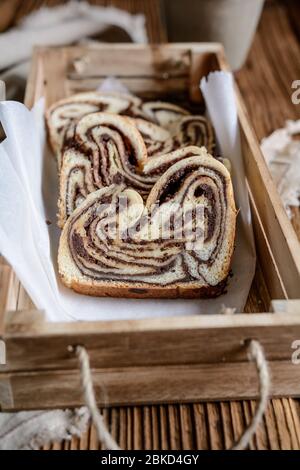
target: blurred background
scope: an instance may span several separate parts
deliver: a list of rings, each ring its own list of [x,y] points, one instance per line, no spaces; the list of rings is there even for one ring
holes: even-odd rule
[[[292,28],[298,31],[299,25],[299,0],[293,0],[88,0],[84,1],[74,0],[0,0],[0,75],[7,83],[7,97],[21,99],[29,67],[26,63],[30,58],[31,48],[36,44],[70,44],[84,41],[88,39],[109,42],[156,42],[214,41],[221,42],[225,46],[227,57],[233,70],[239,70],[245,62],[263,9],[264,13],[276,4],[276,15],[282,11],[288,12]],[[136,21],[130,23],[130,19],[124,17],[124,12],[140,16]]]

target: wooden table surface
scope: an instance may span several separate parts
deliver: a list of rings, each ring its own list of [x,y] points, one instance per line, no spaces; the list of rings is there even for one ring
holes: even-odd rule
[[[300,106],[293,105],[291,101],[291,83],[300,77],[300,2],[287,0],[283,3],[279,0],[267,2],[247,61],[243,68],[235,75],[249,112],[250,116],[259,140],[284,124],[285,119],[300,119]],[[234,441],[238,439],[253,414],[255,407],[255,401],[238,402],[198,403],[194,404],[127,407],[104,409],[103,413],[111,428],[111,432],[123,449],[173,449],[219,449],[230,448]],[[250,449],[300,449],[300,410],[299,401],[287,398],[272,400],[269,404],[265,417],[250,445]],[[118,6],[133,12],[145,12],[147,19],[148,34],[150,42],[161,42],[166,40],[167,36],[159,6],[159,0],[93,0],[92,3]],[[44,447],[44,449],[99,449],[95,428],[91,425],[81,437]],[[10,4],[17,8],[19,16],[26,14],[28,10],[42,3],[41,0],[24,1],[14,0]],[[13,22],[13,16],[9,7],[5,15],[1,15],[0,30]],[[298,209],[294,209],[293,224],[300,240],[300,217]],[[48,0],[49,4],[56,4],[58,0]]]

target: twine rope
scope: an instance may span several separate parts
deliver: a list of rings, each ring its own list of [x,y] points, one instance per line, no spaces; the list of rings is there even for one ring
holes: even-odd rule
[[[267,363],[263,349],[259,342],[255,340],[251,340],[248,345],[249,349],[249,360],[254,361],[259,379],[259,401],[254,415],[251,422],[238,441],[232,448],[232,450],[243,450],[247,448],[261,421],[265,412],[267,406],[270,389],[270,376]],[[82,346],[69,347],[69,349],[75,352],[79,362],[81,382],[86,405],[89,410],[94,424],[96,428],[99,440],[104,447],[108,450],[120,450],[120,448],[109,432],[104,419],[100,413],[96,402],[90,366],[89,356],[87,350]]]
[[[251,422],[238,441],[232,448],[232,450],[243,450],[248,447],[252,437],[256,432],[258,427],[261,422],[267,407],[271,383],[270,375],[266,358],[262,347],[257,340],[251,340],[249,343],[249,360],[253,361],[255,364],[259,380],[259,399],[256,410]]]
[[[82,346],[75,346],[75,353],[78,359],[80,367],[80,371],[81,383],[85,401],[90,413],[97,432],[98,438],[103,447],[108,450],[120,450],[120,448],[116,442],[111,435],[106,425],[104,417],[100,413],[96,402],[94,389],[92,379],[89,357],[87,350]]]

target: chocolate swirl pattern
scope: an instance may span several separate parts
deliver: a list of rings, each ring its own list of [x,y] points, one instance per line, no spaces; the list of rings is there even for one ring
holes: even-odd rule
[[[72,148],[67,149],[64,153],[60,177],[59,218],[59,225],[62,227],[67,217],[72,211],[88,194],[96,189],[115,183],[125,183],[143,193],[149,192],[149,188],[142,175],[142,169],[147,157],[147,151],[141,135],[136,128],[127,118],[108,113],[93,113],[85,116],[78,122],[74,135]]]
[[[61,155],[63,150],[73,138],[75,126],[82,117],[88,114],[101,111],[148,119],[148,117],[141,109],[142,101],[138,98],[130,95],[110,93],[87,92],[85,93],[80,93],[54,103],[46,112],[46,121],[51,148],[57,157],[59,169],[61,164]]]
[[[214,131],[212,126],[206,118],[203,116],[190,115],[182,118],[171,127],[171,132],[173,136],[173,149],[180,148],[191,145],[204,146],[210,154],[214,154],[215,144],[215,138]]]
[[[143,103],[139,98],[130,95],[113,93],[88,92],[77,94],[54,103],[46,112],[46,121],[50,144],[57,157],[58,166],[60,170],[63,151],[72,145],[76,124],[85,115],[96,112],[107,112],[126,116],[132,118],[144,138],[150,156],[160,155],[188,145],[205,145],[210,153],[213,153],[214,139],[213,131],[207,120],[202,116],[190,116],[186,110],[173,104],[158,101]]]
[[[147,149],[147,153],[148,157],[156,156],[164,154],[169,152],[173,150],[174,146],[173,139],[169,131],[157,125],[139,118],[131,120],[132,124],[136,126],[142,137],[145,143]]]
[[[139,118],[132,120],[141,134],[146,145],[148,157],[163,155],[173,151],[179,148],[183,148],[187,146],[205,146],[209,153],[214,153],[215,143],[215,138],[212,126],[204,116],[194,116],[183,116],[171,125],[170,125],[168,130]]]
[[[75,130],[73,141],[73,147],[68,149],[64,153],[60,175],[59,218],[58,223],[61,228],[75,208],[86,198],[88,194],[100,188],[115,183],[124,184],[136,190],[145,198],[160,175],[173,163],[188,156],[202,154],[203,150],[198,147],[187,147],[159,156],[147,159],[147,150],[153,149],[159,140],[150,140],[158,127],[139,118],[137,127],[135,121],[128,118],[106,113],[94,113],[82,118],[78,123]],[[161,133],[161,141],[159,145],[167,147],[163,141],[165,134]],[[139,132],[143,125],[143,133]],[[146,132],[149,140],[145,136]],[[168,148],[172,149],[172,144]]]
[[[175,163],[163,173],[152,188],[145,204],[139,193],[123,184],[106,187],[92,193],[86,199],[71,215],[64,227],[60,242],[58,259],[60,275],[65,285],[81,293],[98,296],[153,297],[214,297],[223,291],[229,271],[234,242],[236,213],[230,176],[224,165],[203,152],[202,155],[188,157]],[[203,210],[203,237],[200,244],[191,229],[186,231],[183,236],[178,237],[176,222],[169,224],[170,231],[168,237],[162,237],[161,229],[165,222],[156,214],[166,214],[168,208],[175,204],[177,208],[176,214],[183,212],[186,203],[192,208],[189,228],[198,224],[195,209],[201,206]],[[113,209],[123,196],[127,201],[127,212]],[[153,204],[157,205],[150,223],[153,230],[149,231],[147,223]],[[114,226],[123,228],[113,233],[109,229]]]
[[[181,107],[170,103],[159,101],[150,101],[152,102],[147,102],[142,105],[142,109],[154,122],[160,126],[168,129],[170,125],[180,120],[181,118],[190,114],[188,111]]]

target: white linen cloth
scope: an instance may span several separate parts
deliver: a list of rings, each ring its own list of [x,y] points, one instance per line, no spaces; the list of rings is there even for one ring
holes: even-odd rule
[[[85,430],[89,420],[89,413],[86,407],[82,407],[74,410],[64,410],[34,411],[14,413],[0,413],[0,450],[22,450],[37,449],[44,445],[63,440],[63,439],[70,440],[73,436],[79,436]]]
[[[32,52],[32,48],[36,45],[67,45],[83,38],[104,31],[109,25],[117,26],[125,30],[133,42],[142,43],[148,42],[145,27],[145,18],[143,14],[134,15],[122,10],[112,7],[93,6],[85,2],[80,2],[72,1],[64,5],[50,8],[45,7],[32,13],[23,19],[19,26],[15,27],[0,35],[0,70],[12,66],[30,58]]]
[[[300,140],[294,138],[297,134],[300,135],[300,120],[295,121],[287,120],[284,128],[277,129],[269,136],[263,139],[261,143],[261,148],[267,164],[274,180],[284,206],[290,218],[292,215],[290,207],[300,207]]]
[[[23,91],[29,70],[31,54],[34,46],[50,45],[54,46],[71,44],[104,31],[110,26],[116,26],[124,30],[134,43],[147,43],[147,36],[145,24],[145,16],[141,14],[133,15],[118,8],[95,6],[83,1],[79,2],[74,0],[62,5],[49,8],[45,7],[33,12],[22,20],[19,25],[5,32],[0,34],[0,79],[6,81],[7,87],[7,99],[14,99]]]

